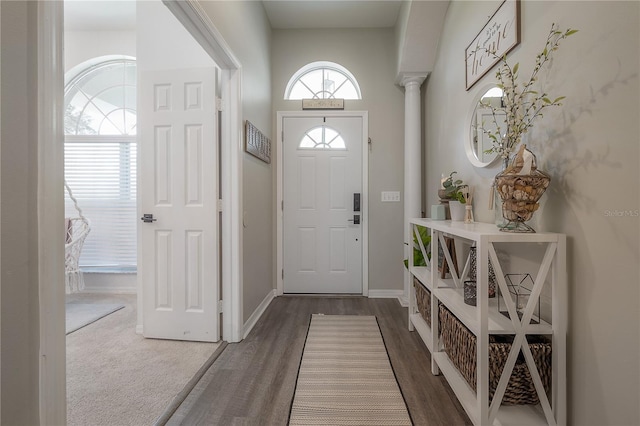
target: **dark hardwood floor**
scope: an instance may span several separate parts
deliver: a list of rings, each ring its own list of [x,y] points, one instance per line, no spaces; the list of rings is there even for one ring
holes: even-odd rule
[[[362,297],[300,297],[286,296],[276,298],[245,340],[236,344],[229,344],[167,423],[169,425],[286,425],[309,321],[312,313],[367,315],[376,315],[398,381],[415,425],[470,425],[470,421],[443,377],[432,375],[430,369],[430,354],[416,333],[407,330],[407,309],[401,307],[396,299],[370,299]]]

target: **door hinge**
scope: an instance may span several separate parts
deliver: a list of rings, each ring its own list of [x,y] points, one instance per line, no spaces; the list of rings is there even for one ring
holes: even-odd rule
[[[217,310],[218,314],[223,313],[223,301],[221,300],[220,299],[217,303]]]
[[[284,278],[284,269],[281,270],[281,276],[283,280]]]
[[[218,212],[222,212],[223,210],[223,201],[220,199],[218,199],[217,202],[217,208]]]
[[[219,111],[223,111],[224,109],[224,104],[222,99],[220,98],[216,98],[216,110]]]
[[[284,202],[282,199],[281,204],[281,210],[284,211]]]

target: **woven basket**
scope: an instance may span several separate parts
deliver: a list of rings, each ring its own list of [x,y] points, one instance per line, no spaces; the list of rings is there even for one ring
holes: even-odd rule
[[[522,175],[506,173],[500,173],[495,178],[495,182],[497,190],[503,202],[502,207],[502,214],[504,218],[510,221],[521,222],[529,221],[539,206],[538,202],[549,185],[551,179],[547,174],[539,170],[535,170],[529,175]]]
[[[477,361],[476,350],[476,336],[467,329],[451,312],[441,305],[439,311],[441,338],[445,351],[450,359],[473,390],[477,391],[476,366]],[[534,405],[540,402],[528,368],[522,353],[520,353],[501,403],[505,405]],[[512,345],[507,336],[490,336],[489,351],[489,386],[490,400],[492,399],[499,380],[507,360]],[[551,344],[545,336],[526,336],[544,387],[548,394],[551,384]],[[506,341],[497,341],[504,338]]]
[[[414,277],[414,284],[416,296],[417,307],[419,312],[428,325],[431,326],[431,294],[428,289],[426,289],[418,279]]]

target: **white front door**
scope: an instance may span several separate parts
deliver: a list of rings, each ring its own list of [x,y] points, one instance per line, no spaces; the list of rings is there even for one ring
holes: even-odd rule
[[[357,222],[363,218],[362,175],[363,116],[319,116],[283,117],[283,287],[284,293],[363,293],[362,272],[362,223]],[[360,197],[360,206],[355,205],[356,197]]]
[[[217,305],[218,298],[218,250],[219,242],[217,204],[218,175],[217,122],[215,95],[216,68],[144,72],[140,79],[141,93],[138,111],[139,141],[139,215],[153,215],[139,225],[139,272],[142,283],[143,311],[143,333],[144,337],[200,341],[219,341]]]

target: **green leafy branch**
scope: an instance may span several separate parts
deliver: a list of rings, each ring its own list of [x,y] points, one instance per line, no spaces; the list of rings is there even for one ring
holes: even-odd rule
[[[482,125],[481,129],[492,141],[492,148],[486,151],[488,153],[497,152],[504,158],[508,158],[520,142],[523,135],[532,127],[535,119],[543,117],[543,110],[552,106],[561,106],[565,96],[552,98],[547,93],[534,90],[534,85],[538,80],[538,74],[545,64],[551,60],[553,53],[558,50],[561,41],[579,31],[574,29],[560,30],[554,22],[551,27],[544,48],[536,57],[535,65],[529,78],[522,86],[518,82],[520,67],[518,62],[512,66],[507,62],[506,54],[502,56],[496,55],[495,51],[484,50],[495,58],[499,58],[501,63],[496,74],[498,81],[497,86],[503,90],[503,105],[499,107],[484,101],[480,102],[483,107],[489,108],[492,112],[492,118],[495,129],[491,130]],[[498,117],[504,115],[506,119],[506,130],[500,127]]]

